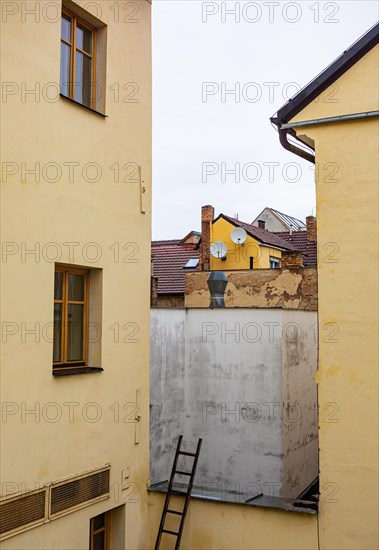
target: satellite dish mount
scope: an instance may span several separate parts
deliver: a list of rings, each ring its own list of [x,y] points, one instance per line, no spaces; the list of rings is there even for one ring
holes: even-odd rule
[[[223,260],[226,256],[227,252],[227,247],[225,243],[220,241],[216,241],[218,242],[213,243],[210,248],[210,253],[211,253],[213,257]]]

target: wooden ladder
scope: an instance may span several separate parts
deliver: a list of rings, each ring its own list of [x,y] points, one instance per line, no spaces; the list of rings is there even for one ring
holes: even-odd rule
[[[163,533],[169,534],[177,538],[175,546],[175,550],[179,550],[184,527],[185,520],[188,509],[191,494],[195,476],[202,443],[202,439],[199,439],[195,453],[192,453],[181,451],[183,436],[180,434],[178,441],[174,460],[166,496],[162,515],[156,542],[155,546],[155,550],[159,550]],[[184,507],[182,512],[177,511],[169,508],[170,499],[173,491],[174,478],[176,474],[190,477],[189,478],[189,483],[186,492],[182,493],[185,497]],[[180,526],[178,532],[165,529],[164,527],[167,514],[172,514],[181,516]],[[178,460],[180,455],[191,457],[194,459],[191,471],[189,472],[185,472],[177,469]]]

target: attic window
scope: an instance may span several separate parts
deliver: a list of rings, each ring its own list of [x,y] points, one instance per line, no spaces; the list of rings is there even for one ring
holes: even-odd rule
[[[190,259],[189,259],[184,267],[185,268],[197,268],[199,264],[199,258],[192,258]]]
[[[265,229],[265,221],[263,220],[258,220],[258,227],[264,229]]]

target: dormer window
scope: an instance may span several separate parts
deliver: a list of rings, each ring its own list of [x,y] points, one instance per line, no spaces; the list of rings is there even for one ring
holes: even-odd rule
[[[190,269],[195,269],[198,267],[199,263],[199,258],[192,258],[190,259],[189,259],[184,267],[186,269],[192,268]]]

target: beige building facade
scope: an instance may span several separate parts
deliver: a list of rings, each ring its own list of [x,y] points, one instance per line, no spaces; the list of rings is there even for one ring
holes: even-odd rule
[[[2,410],[1,437],[2,549],[147,548],[147,485],[149,474],[148,425],[149,375],[149,314],[151,207],[151,2],[143,0],[126,4],[120,1],[87,3],[62,0],[48,3],[8,2],[2,6],[2,182],[2,348],[1,385]]]

